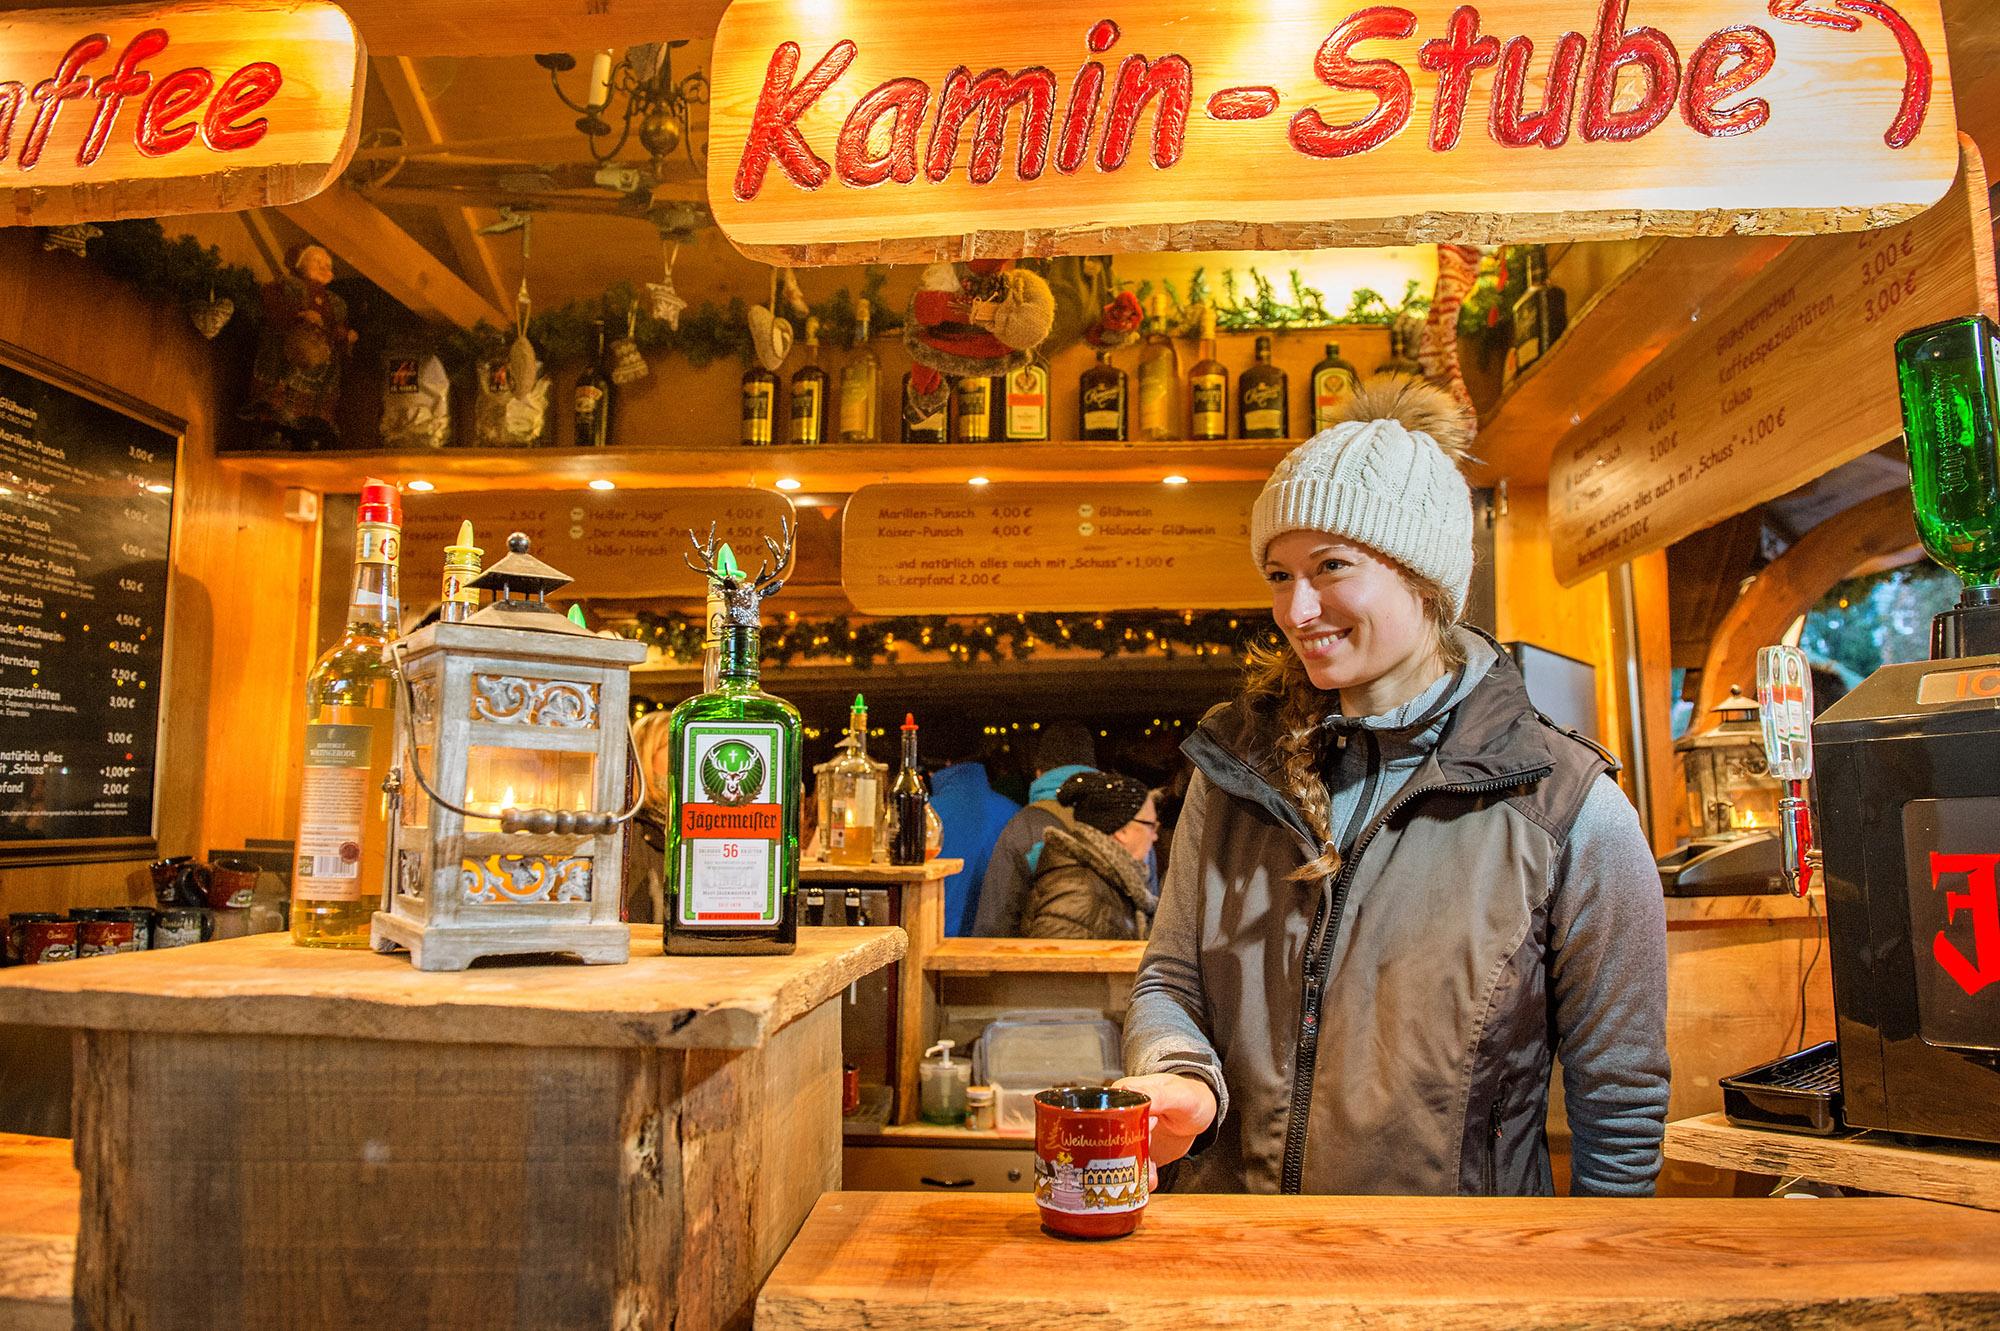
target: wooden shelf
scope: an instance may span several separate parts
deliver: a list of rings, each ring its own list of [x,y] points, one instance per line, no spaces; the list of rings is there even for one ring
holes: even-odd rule
[[[1667,238],[1648,242],[1637,260],[1571,315],[1564,335],[1538,360],[1516,377],[1482,422],[1472,450],[1483,465],[1471,469],[1475,484],[1489,484],[1502,477],[1529,489],[1545,487],[1554,446],[1705,313],[1717,312],[1744,282],[1785,248],[1789,239],[1777,236]]]
[[[815,860],[801,860],[800,881],[830,885],[882,886],[903,885],[941,880],[959,872],[965,867],[962,859],[938,858],[921,865],[899,866],[885,864],[853,865],[834,864]]]
[[[1135,974],[1147,945],[1142,941],[990,938],[961,937],[944,939],[924,956],[922,966],[929,972],[966,974],[1021,973]]]
[[[1032,1149],[1035,1141],[1032,1133],[1003,1133],[993,1129],[974,1129],[963,1126],[942,1126],[919,1121],[911,1123],[887,1125],[875,1132],[850,1134],[847,1145],[889,1145],[905,1147],[963,1148],[961,1147]]]
[[[440,492],[499,490],[576,490],[599,478],[626,489],[773,487],[782,477],[800,481],[800,495],[845,494],[874,483],[955,484],[983,475],[993,482],[1050,481],[1156,482],[1173,473],[1195,482],[1262,481],[1296,441],[1131,441],[1119,443],[1064,441],[998,444],[907,445],[898,443],[761,448],[725,445],[647,449],[445,449],[433,451],[226,452],[219,456],[224,466],[298,487],[333,493],[353,493],[368,476],[399,483],[427,480]]]
[[[1824,915],[1824,894],[1816,890],[1803,899],[1789,893],[1698,897],[1667,897],[1666,916],[1669,927],[1694,925],[1806,919]]]
[[[1730,1123],[1722,1113],[1711,1113],[1668,1124],[1663,1151],[1668,1158],[1757,1174],[1801,1177],[1832,1185],[2000,1211],[2000,1146],[1942,1142],[1918,1147],[1869,1130],[1836,1139],[1741,1127]]]

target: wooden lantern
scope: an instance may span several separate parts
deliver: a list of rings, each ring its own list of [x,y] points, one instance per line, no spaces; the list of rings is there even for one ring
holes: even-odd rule
[[[528,538],[518,533],[509,537],[509,553],[472,584],[496,598],[463,623],[434,623],[396,645],[405,695],[393,778],[399,804],[383,908],[373,916],[372,942],[378,952],[406,947],[420,970],[461,970],[481,956],[564,952],[591,963],[624,963],[629,957],[629,936],[620,916],[623,829],[644,792],[627,804],[629,668],[646,656],[643,644],[596,636],[547,606],[546,593],[570,580],[530,554]]]

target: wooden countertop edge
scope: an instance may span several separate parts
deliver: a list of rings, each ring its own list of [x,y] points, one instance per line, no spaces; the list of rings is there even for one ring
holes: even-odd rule
[[[466,1001],[423,1003],[378,997],[241,992],[227,994],[148,992],[127,987],[46,989],[0,982],[0,1022],[61,1028],[189,1034],[267,1035],[405,1041],[424,1043],[554,1046],[743,1049],[756,1047],[863,976],[903,958],[908,936],[901,928],[873,928],[863,944],[827,958],[827,964],[790,977],[768,996],[723,997],[714,1007],[603,1011]]]
[[[1823,1137],[1738,1126],[1718,1112],[1668,1123],[1662,1148],[1667,1158],[1756,1174],[1805,1177],[1819,1182],[2000,1212],[2000,1147],[1942,1141],[1927,1147],[1868,1132],[1836,1137]]]

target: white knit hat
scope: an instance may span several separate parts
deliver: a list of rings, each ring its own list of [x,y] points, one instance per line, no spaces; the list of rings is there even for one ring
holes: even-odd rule
[[[1463,611],[1473,564],[1473,518],[1470,490],[1457,465],[1470,441],[1470,421],[1449,395],[1414,377],[1380,376],[1364,382],[1343,412],[1347,418],[1294,448],[1274,470],[1254,506],[1251,523],[1251,552],[1261,571],[1270,543],[1288,531],[1307,530],[1337,535],[1366,546],[1440,586],[1448,595],[1454,618]]]

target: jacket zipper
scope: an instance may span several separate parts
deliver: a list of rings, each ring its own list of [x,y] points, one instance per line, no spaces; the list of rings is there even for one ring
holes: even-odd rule
[[[1400,810],[1419,799],[1436,794],[1480,795],[1518,787],[1553,774],[1553,765],[1481,782],[1432,785],[1398,795],[1365,829],[1343,861],[1330,892],[1322,894],[1306,950],[1305,981],[1298,1041],[1295,1053],[1291,1104],[1281,1171],[1281,1193],[1296,1194],[1302,1192],[1303,1170],[1322,997],[1330,967],[1332,947],[1344,909],[1346,896],[1361,855],[1381,827]]]

